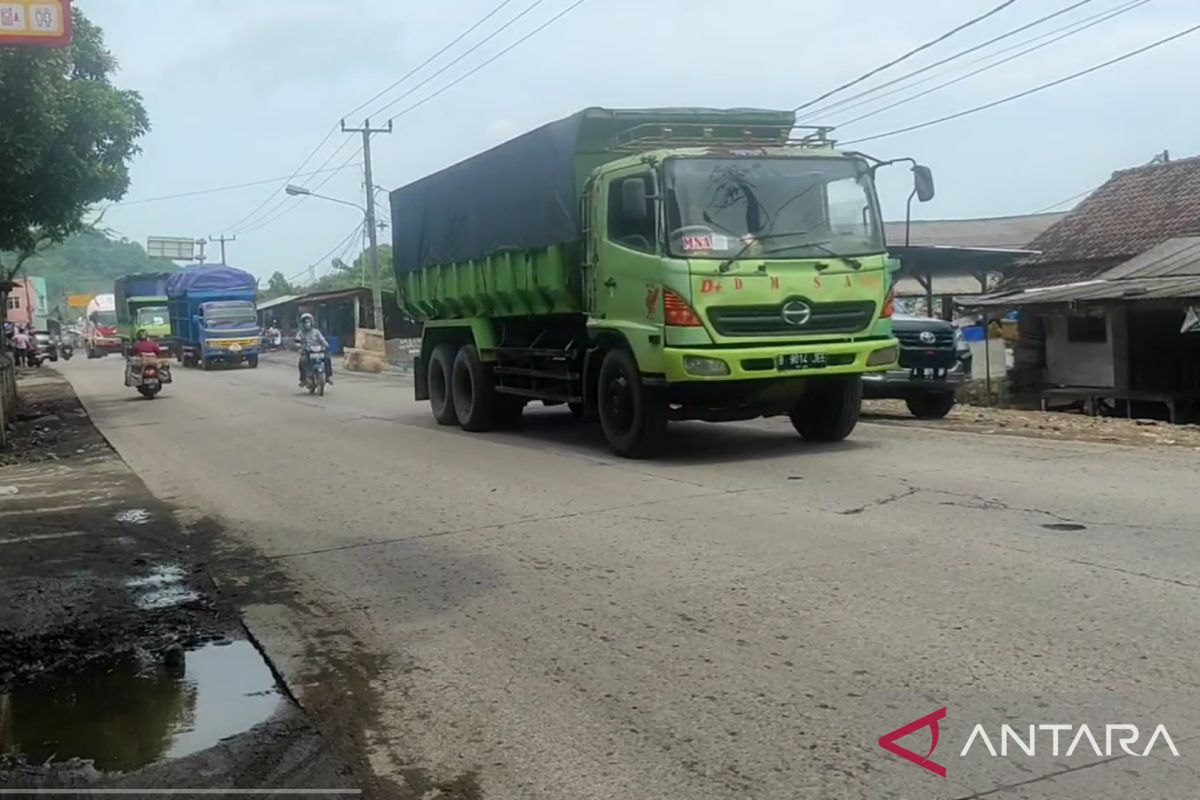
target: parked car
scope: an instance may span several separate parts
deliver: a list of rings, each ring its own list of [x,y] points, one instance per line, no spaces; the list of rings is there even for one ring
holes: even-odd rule
[[[57,346],[49,332],[45,331],[36,331],[33,335],[39,355],[42,360],[58,361],[59,355]]]
[[[900,343],[899,368],[880,373],[871,373],[863,376],[864,397],[874,399],[900,399],[905,401],[909,410],[915,417],[925,419],[941,419],[955,406],[957,391],[970,374],[972,357],[969,347],[953,323],[937,319],[912,315],[901,302],[897,301],[893,321],[893,331]]]

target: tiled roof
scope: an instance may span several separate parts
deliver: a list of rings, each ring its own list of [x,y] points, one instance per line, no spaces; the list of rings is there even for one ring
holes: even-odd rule
[[[1163,163],[1158,163],[1119,171],[1058,222],[1028,244],[1028,249],[1042,251],[1031,263],[1082,262],[1097,259],[1129,258],[1173,237],[1200,232],[1200,156]]]
[[[969,219],[913,220],[911,231],[911,245],[940,245],[1021,249],[1065,216],[1065,212]],[[905,240],[905,222],[900,220],[884,223],[888,245],[902,245]]]

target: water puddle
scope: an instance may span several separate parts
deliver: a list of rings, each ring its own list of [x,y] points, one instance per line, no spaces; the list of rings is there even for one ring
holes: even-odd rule
[[[139,508],[122,510],[115,515],[115,520],[121,523],[141,525],[149,522],[151,518],[150,512],[145,509]]]
[[[251,642],[223,642],[201,646],[165,663],[146,664],[133,655],[96,663],[77,673],[49,675],[8,695],[0,695],[0,754],[23,754],[31,765],[76,758],[92,760],[101,771],[132,771],[159,760],[183,757],[202,750],[269,719],[283,702],[270,671]]]
[[[145,610],[169,608],[200,598],[199,593],[185,584],[187,573],[180,567],[172,565],[157,565],[149,575],[128,580],[125,585],[135,591],[136,597],[135,602],[138,608]]]

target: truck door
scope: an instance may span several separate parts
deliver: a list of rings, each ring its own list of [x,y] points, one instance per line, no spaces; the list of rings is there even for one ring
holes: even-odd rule
[[[636,351],[648,342],[638,334],[661,335],[662,316],[661,291],[661,240],[659,230],[656,175],[649,167],[634,167],[612,173],[600,184],[596,218],[591,222],[601,232],[597,244],[597,261],[594,273],[595,299],[594,316],[611,326],[624,329]]]

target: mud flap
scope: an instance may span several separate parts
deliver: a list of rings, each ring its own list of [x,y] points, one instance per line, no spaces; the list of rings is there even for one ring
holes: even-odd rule
[[[415,400],[422,401],[429,399],[428,384],[428,376],[426,372],[422,367],[422,361],[420,357],[414,357],[413,364],[414,385],[415,393]]]

